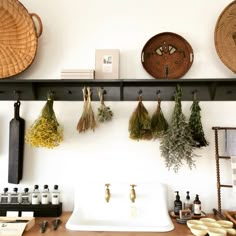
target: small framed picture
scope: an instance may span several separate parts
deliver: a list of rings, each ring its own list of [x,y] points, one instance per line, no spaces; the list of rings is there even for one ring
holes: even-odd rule
[[[119,79],[119,49],[96,49],[95,62],[95,79]]]

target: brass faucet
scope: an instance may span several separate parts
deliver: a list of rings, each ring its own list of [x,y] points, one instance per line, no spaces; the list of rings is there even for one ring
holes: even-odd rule
[[[111,196],[109,186],[111,185],[109,184],[105,184],[106,189],[105,190],[105,198],[106,202],[109,202]]]
[[[133,184],[129,185],[131,186],[130,199],[132,203],[134,203],[136,198],[136,195],[134,187],[135,187],[137,186]]]

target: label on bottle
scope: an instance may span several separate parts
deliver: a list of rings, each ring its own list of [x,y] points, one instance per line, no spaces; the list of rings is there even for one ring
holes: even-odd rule
[[[181,202],[179,203],[175,203],[174,207],[174,211],[175,215],[179,215],[179,211],[182,210],[182,203]]]
[[[58,205],[59,203],[59,193],[52,193],[52,204],[54,205]]]
[[[32,204],[34,205],[38,205],[40,203],[39,198],[39,194],[37,193],[32,193]]]
[[[201,204],[194,204],[193,206],[194,210],[194,214],[197,215],[201,215]]]
[[[42,204],[49,204],[49,194],[47,193],[43,193],[42,196]]]
[[[0,203],[3,204],[7,204],[8,202],[8,196],[1,196],[1,202]]]

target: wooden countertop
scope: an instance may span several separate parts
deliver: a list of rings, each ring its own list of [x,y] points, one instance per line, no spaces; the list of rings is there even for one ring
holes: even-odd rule
[[[109,236],[120,236],[125,234],[127,236],[133,236],[137,235],[138,236],[140,235],[145,236],[157,235],[164,236],[162,235],[171,236],[177,235],[182,236],[192,236],[192,234],[188,227],[185,225],[177,223],[175,219],[173,219],[173,223],[175,227],[174,231],[166,232],[156,233],[130,232],[107,232],[83,231],[72,231],[65,228],[65,225],[69,218],[71,214],[71,212],[64,212],[59,218],[61,219],[62,223],[61,223],[56,231],[53,230],[52,225],[52,221],[56,218],[52,217],[40,217],[36,218],[35,226],[27,232],[24,232],[23,236],[36,236],[40,235],[40,236],[44,235],[51,236],[71,236],[75,235],[88,236],[94,236],[98,235]],[[44,234],[40,232],[40,224],[43,220],[47,220],[49,224],[45,233]],[[210,215],[208,216],[214,218],[214,215]]]

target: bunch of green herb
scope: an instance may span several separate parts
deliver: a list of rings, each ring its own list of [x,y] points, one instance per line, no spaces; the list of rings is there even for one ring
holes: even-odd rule
[[[193,158],[193,147],[194,141],[192,137],[191,130],[182,111],[181,99],[182,97],[182,92],[181,88],[177,85],[175,96],[175,105],[173,114],[170,125],[166,132],[161,139],[160,148],[162,156],[165,160],[165,164],[168,169],[173,168],[174,171],[177,172],[183,164],[183,160],[187,163],[190,169],[191,169],[195,166],[195,162]]]
[[[50,93],[47,100],[47,101],[42,110],[42,112],[40,116],[27,131],[25,137],[25,141],[30,144],[34,147],[40,147],[53,148],[59,145],[63,140],[63,129],[59,124],[56,118],[55,113],[53,109],[53,97]]]
[[[193,98],[193,102],[190,109],[191,109],[191,114],[189,120],[189,125],[191,130],[192,136],[196,144],[194,145],[197,147],[203,147],[209,145],[208,141],[205,138],[201,120],[201,109],[199,105],[199,101],[197,99],[197,95],[195,91]]]
[[[91,129],[94,131],[96,127],[96,122],[94,114],[91,103],[91,99],[92,93],[90,87],[85,87],[81,90],[83,91],[83,95],[84,103],[83,112],[81,116],[77,125],[77,131],[78,129],[79,133],[84,132],[89,129]]]
[[[151,125],[152,135],[154,139],[156,139],[162,137],[162,136],[168,128],[168,124],[163,114],[161,107],[161,101],[159,95],[158,97],[158,103],[157,108],[156,110],[152,116],[151,121]]]
[[[111,111],[110,107],[106,106],[104,102],[104,96],[105,92],[104,89],[100,88],[98,90],[98,94],[100,101],[100,107],[98,109],[97,120],[100,122],[110,121],[111,120],[113,116],[113,112]]]
[[[149,115],[147,110],[143,104],[142,100],[142,96],[140,94],[139,99],[138,105],[137,107],[132,114],[129,121],[129,130],[128,128],[130,135],[128,136],[132,139],[136,140],[145,139],[149,140],[152,139],[151,124],[151,119]]]

